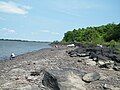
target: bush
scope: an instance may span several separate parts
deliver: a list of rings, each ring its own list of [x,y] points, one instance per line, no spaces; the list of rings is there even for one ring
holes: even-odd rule
[[[111,40],[109,44],[109,45],[111,48],[115,48],[116,44],[116,41],[112,40]]]
[[[60,42],[58,41],[54,41],[50,44],[60,44]]]

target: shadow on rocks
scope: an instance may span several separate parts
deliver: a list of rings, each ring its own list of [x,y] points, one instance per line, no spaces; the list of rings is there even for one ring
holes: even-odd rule
[[[59,88],[57,80],[55,76],[46,71],[44,71],[44,76],[42,82],[42,84],[52,90],[60,90],[60,88]]]

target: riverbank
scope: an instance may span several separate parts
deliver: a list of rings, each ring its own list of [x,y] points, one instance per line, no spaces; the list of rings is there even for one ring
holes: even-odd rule
[[[88,64],[86,61],[90,59],[87,57],[70,57],[67,52],[71,50],[73,50],[76,48],[69,48],[65,47],[63,48],[54,48],[42,49],[38,51],[32,52],[27,53],[16,57],[14,60],[10,60],[0,61],[0,90],[25,90],[71,90],[111,90],[109,89],[116,90],[120,90],[120,72],[112,69],[102,69],[97,66],[98,65],[92,64]],[[58,85],[59,88],[55,89]],[[89,76],[90,74],[90,77],[86,77]]]

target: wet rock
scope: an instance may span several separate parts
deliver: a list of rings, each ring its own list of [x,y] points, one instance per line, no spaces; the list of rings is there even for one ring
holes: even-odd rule
[[[59,86],[58,85],[57,78],[53,75],[46,71],[45,70],[44,75],[42,82],[43,85],[51,89],[52,90],[60,90]]]
[[[84,75],[82,79],[84,80],[82,81],[89,82],[95,81],[100,79],[100,74],[96,72],[92,72],[94,73],[89,73]]]

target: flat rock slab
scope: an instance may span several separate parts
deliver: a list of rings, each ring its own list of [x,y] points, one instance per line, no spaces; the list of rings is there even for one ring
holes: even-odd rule
[[[92,72],[92,73],[85,74],[83,77],[83,81],[88,82],[90,82],[95,81],[100,79],[100,74],[96,72]]]
[[[82,79],[77,75],[72,72],[68,72],[67,79],[65,82],[59,82],[61,87],[60,86],[60,90],[86,90],[85,83],[86,82],[82,81]]]

